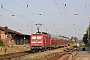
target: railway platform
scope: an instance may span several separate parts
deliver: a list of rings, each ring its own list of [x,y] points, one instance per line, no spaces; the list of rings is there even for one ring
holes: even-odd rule
[[[76,56],[75,55],[74,60],[90,60],[90,48],[86,47],[80,47],[78,50],[78,52]]]

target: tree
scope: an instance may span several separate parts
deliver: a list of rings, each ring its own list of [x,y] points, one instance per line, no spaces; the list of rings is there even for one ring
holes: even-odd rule
[[[75,37],[72,36],[70,40],[72,41],[70,42],[74,41],[72,42],[76,43],[78,42],[78,38],[76,37]]]
[[[0,39],[0,46],[3,46],[3,42],[1,38]]]
[[[90,38],[90,26],[89,26],[86,31],[86,35],[85,33],[83,37],[83,42],[86,44],[88,44],[88,38]]]
[[[87,42],[88,34],[84,34],[83,39],[83,41],[86,45],[88,41]]]

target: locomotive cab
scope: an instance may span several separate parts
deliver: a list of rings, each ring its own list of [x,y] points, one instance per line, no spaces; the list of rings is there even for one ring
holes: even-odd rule
[[[31,37],[30,42],[31,40],[30,46],[31,44],[31,49],[42,49],[43,44],[43,40],[41,39],[43,39],[43,35],[41,34],[32,34]]]
[[[38,32],[40,33],[32,34],[30,40],[31,49],[43,49],[49,47],[50,47],[50,41],[51,37],[50,34],[43,32]]]

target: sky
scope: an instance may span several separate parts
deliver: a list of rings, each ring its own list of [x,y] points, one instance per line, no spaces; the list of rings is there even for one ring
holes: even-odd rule
[[[9,28],[16,31],[26,34],[30,34],[35,33],[37,32],[37,28],[36,24],[38,23],[43,24],[40,27],[40,31],[47,32],[54,35],[59,35],[66,36],[70,38],[72,36],[79,37],[77,38],[82,39],[83,36],[86,32],[86,30],[89,24],[90,18],[90,0],[0,0],[0,26],[8,26],[8,28]]]

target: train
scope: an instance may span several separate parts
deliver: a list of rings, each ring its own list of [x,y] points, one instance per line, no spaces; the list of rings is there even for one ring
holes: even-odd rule
[[[57,48],[63,46],[69,46],[70,44],[70,40],[69,39],[56,36],[53,35],[45,32],[38,32],[40,33],[31,34],[30,37],[30,44],[31,48],[30,46],[31,50],[39,50],[48,49],[52,49]]]

